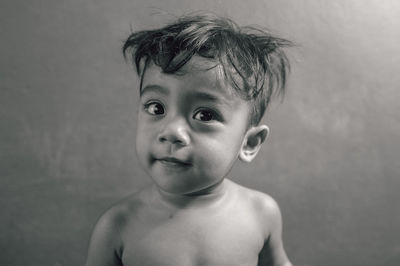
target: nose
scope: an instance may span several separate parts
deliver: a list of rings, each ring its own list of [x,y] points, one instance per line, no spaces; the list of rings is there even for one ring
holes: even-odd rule
[[[186,122],[184,119],[173,119],[175,120],[170,120],[165,123],[167,123],[163,129],[159,134],[158,136],[158,140],[163,143],[167,143],[174,144],[182,146],[187,146],[190,142],[190,138],[188,134]]]

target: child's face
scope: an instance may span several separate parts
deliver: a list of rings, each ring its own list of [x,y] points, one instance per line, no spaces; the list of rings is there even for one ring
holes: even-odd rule
[[[213,65],[201,57],[193,57],[182,69],[183,75],[163,74],[160,68],[152,63],[148,66],[144,75],[140,99],[140,108],[138,118],[136,146],[138,156],[141,163],[160,189],[169,193],[184,194],[195,193],[219,183],[228,173],[238,156],[248,127],[249,105],[239,97],[234,95],[219,82],[218,67],[210,70],[204,70]]]

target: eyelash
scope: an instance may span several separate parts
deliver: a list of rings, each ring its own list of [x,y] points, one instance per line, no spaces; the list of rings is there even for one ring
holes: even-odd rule
[[[192,118],[195,120],[202,122],[208,123],[214,121],[222,121],[221,117],[216,111],[207,108],[197,109]],[[149,115],[154,116],[160,116],[165,114],[165,107],[160,102],[156,101],[149,101],[143,105],[145,110]],[[207,112],[208,114],[208,118],[207,116],[206,120],[201,120],[201,117],[196,118],[196,115],[197,116],[203,112]],[[155,108],[159,108],[162,110],[160,114],[156,112],[161,110],[154,110],[154,109]],[[154,108],[153,108],[152,107],[154,104]],[[158,105],[157,107],[155,106]]]
[[[214,110],[208,109],[200,109],[196,111],[193,116],[193,119],[203,122],[208,122],[216,120],[219,121],[221,120],[219,115]],[[202,120],[199,118],[198,120],[196,117],[197,115],[202,113],[203,112],[207,112],[211,117],[210,116],[209,120]]]
[[[163,115],[165,112],[165,107],[160,103],[156,101],[151,101],[144,104],[144,110],[149,114],[153,116]],[[152,105],[160,105],[157,107],[161,107],[162,111],[162,113],[156,113],[149,110],[153,110],[151,108]]]

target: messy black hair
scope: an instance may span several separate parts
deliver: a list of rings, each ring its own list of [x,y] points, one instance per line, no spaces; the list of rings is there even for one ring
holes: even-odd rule
[[[240,27],[230,19],[207,14],[201,15],[185,16],[170,24],[160,29],[140,31],[132,33],[125,42],[123,46],[123,53],[125,58],[130,57],[135,65],[138,74],[142,79],[148,62],[153,62],[162,69],[163,73],[170,74],[177,73],[193,56],[197,55],[214,61],[222,67],[224,78],[243,99],[253,102],[253,108],[250,119],[250,125],[257,125],[261,119],[270,101],[271,95],[284,93],[287,74],[289,69],[289,61],[283,50],[284,47],[292,46],[292,42],[275,36],[259,28],[249,26]]]

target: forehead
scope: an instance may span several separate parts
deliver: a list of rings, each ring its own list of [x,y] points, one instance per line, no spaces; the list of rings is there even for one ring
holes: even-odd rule
[[[168,88],[171,87],[176,88],[180,88],[188,90],[200,90],[214,92],[230,99],[237,99],[238,96],[225,80],[222,67],[219,63],[212,60],[197,56],[193,56],[191,60],[186,63],[183,67],[176,72],[170,74],[164,73],[160,67],[151,62],[147,66],[143,75],[142,79],[141,94],[146,86],[160,86]]]

